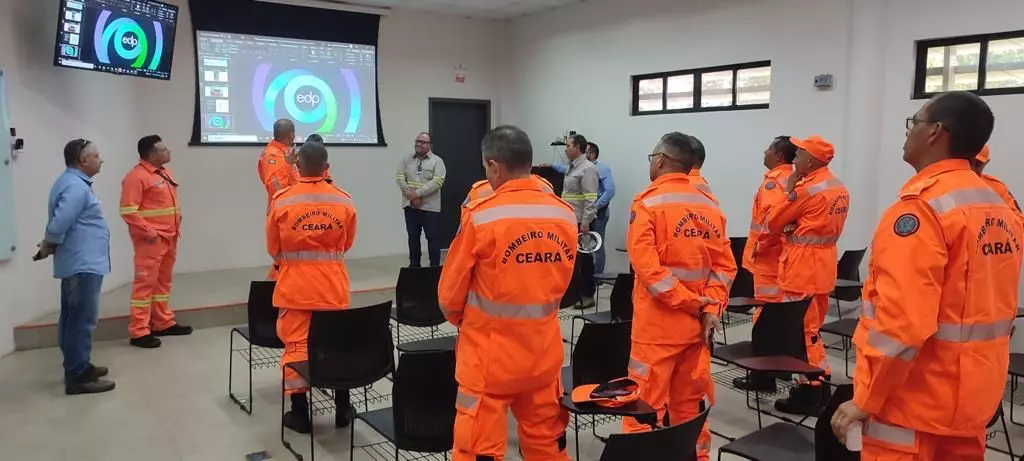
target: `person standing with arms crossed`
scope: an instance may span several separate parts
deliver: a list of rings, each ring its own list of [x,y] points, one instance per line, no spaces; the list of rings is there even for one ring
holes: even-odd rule
[[[58,328],[59,346],[63,356],[65,391],[67,395],[102,393],[114,390],[115,382],[101,379],[109,373],[108,368],[91,364],[92,335],[97,323],[100,294],[103,277],[110,272],[109,244],[110,233],[98,199],[92,189],[93,179],[100,171],[103,162],[94,143],[83,139],[76,139],[67,143],[64,149],[65,170],[51,188],[48,207],[48,219],[45,235],[33,260],[42,260],[54,254],[53,269],[54,278],[61,279],[61,305]]]
[[[298,151],[299,180],[295,185],[279,192],[273,197],[266,225],[267,252],[281,262],[272,304],[280,309],[276,332],[285,346],[281,361],[284,372],[284,388],[291,401],[291,410],[283,415],[283,425],[299,433],[308,433],[311,428],[308,412],[308,385],[298,373],[284,365],[308,360],[308,334],[313,311],[343,310],[350,306],[350,284],[344,257],[354,244],[357,224],[355,207],[350,195],[324,178],[324,171],[329,167],[327,149],[320,143],[306,143]],[[351,408],[347,389],[336,392],[336,427],[348,426]]]
[[[441,309],[447,319],[461,331],[456,350],[456,379],[459,383],[454,431],[453,461],[502,461],[506,452],[507,413],[510,408],[517,421],[521,452],[525,460],[568,461],[565,432],[569,416],[558,402],[563,393],[559,377],[564,355],[557,313],[562,295],[570,280],[577,248],[577,223],[571,206],[545,190],[531,176],[532,144],[526,133],[512,125],[491,129],[482,142],[482,161],[495,194],[469,203],[462,216],[460,229],[453,242],[437,288]]]
[[[691,420],[708,410],[715,401],[711,374],[709,344],[715,331],[721,331],[720,315],[728,300],[729,288],[737,271],[726,232],[726,218],[710,196],[696,188],[689,172],[695,165],[697,154],[689,136],[674,131],[663,136],[649,157],[651,185],[634,198],[627,235],[627,251],[636,276],[632,297],[635,305],[628,376],[640,384],[640,398],[658,410],[658,421],[664,421],[667,411],[670,424],[677,425]],[[710,455],[711,435],[707,421],[701,432],[696,449],[699,461],[707,461]],[[642,432],[651,430],[649,426],[629,417],[623,419],[624,432]]]
[[[174,336],[191,335],[193,328],[176,323],[174,314],[169,307],[169,302],[181,222],[181,212],[177,192],[178,184],[165,166],[171,159],[171,152],[158,135],[149,135],[138,140],[139,163],[123,178],[120,205],[120,213],[128,228],[134,248],[135,277],[132,286],[129,327],[131,345],[142,348],[154,348],[162,346],[159,336]]]
[[[833,432],[844,442],[854,422],[863,423],[863,460],[939,460],[980,461],[985,458],[985,426],[1000,405],[1008,369],[1010,335],[1016,313],[1022,260],[1020,240],[1024,231],[1014,211],[970,168],[970,162],[988,141],[994,126],[994,116],[983,99],[966,91],[938,94],[907,120],[903,159],[918,172],[900,189],[899,200],[884,213],[874,234],[860,320],[853,339],[857,353],[853,400],[841,404],[831,419]]]
[[[398,166],[396,181],[402,194],[402,205],[407,226],[410,267],[421,267],[421,259],[422,255],[420,238],[421,232],[426,235],[428,246],[428,257],[430,266],[435,267],[440,266],[440,242],[437,234],[441,207],[441,189],[444,183],[446,172],[443,160],[432,152],[432,136],[424,131],[418,135],[414,144],[414,155],[407,157],[403,157]]]

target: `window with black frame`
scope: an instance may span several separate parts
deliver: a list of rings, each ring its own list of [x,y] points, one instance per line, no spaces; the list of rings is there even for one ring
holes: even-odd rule
[[[771,86],[771,61],[760,61],[748,63],[656,73],[632,76],[632,98],[631,115],[645,115],[757,109],[769,109]]]
[[[918,41],[916,47],[915,77],[913,95],[914,99],[925,99],[946,91],[971,91],[981,95],[1024,94],[1024,31],[1008,32]]]

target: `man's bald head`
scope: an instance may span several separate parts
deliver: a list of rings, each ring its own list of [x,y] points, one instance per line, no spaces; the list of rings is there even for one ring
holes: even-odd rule
[[[279,119],[274,124],[273,129],[274,139],[282,143],[290,145],[294,142],[295,130],[295,125],[290,119]]]
[[[302,145],[298,152],[298,163],[301,176],[306,177],[313,177],[322,176],[328,165],[328,153],[326,148],[323,144],[314,142],[307,142]]]

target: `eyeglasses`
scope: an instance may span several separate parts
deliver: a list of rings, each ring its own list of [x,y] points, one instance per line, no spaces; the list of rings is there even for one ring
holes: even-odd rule
[[[911,130],[916,124],[921,123],[941,123],[936,121],[924,120],[920,120],[915,118],[916,116],[912,117],[908,117],[906,120],[906,129]]]
[[[430,145],[431,143],[430,141],[416,140],[415,139],[415,144]]]

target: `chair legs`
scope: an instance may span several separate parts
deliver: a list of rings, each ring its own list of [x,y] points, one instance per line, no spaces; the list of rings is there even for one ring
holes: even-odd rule
[[[1014,417],[1015,401],[1015,393],[1018,386],[1018,377],[1013,375],[1013,379],[1011,384],[1010,401],[1010,420],[1011,424],[1024,427],[1024,423],[1020,423],[1015,421]]]
[[[1015,459],[1010,436],[1008,432],[1008,427],[1006,422],[1005,413],[1002,409],[1002,402],[1000,402],[999,414],[1002,427],[1007,447],[1011,461],[1015,461]]]
[[[237,333],[234,329],[230,332],[229,351],[229,366],[228,389],[230,399],[243,411],[250,415],[252,414],[252,369],[251,362],[248,368],[248,374],[249,378],[248,385],[248,397],[244,401],[238,398],[233,392],[233,362],[234,348],[233,350],[234,339]],[[252,345],[250,341],[248,346],[250,361],[252,356]]]

